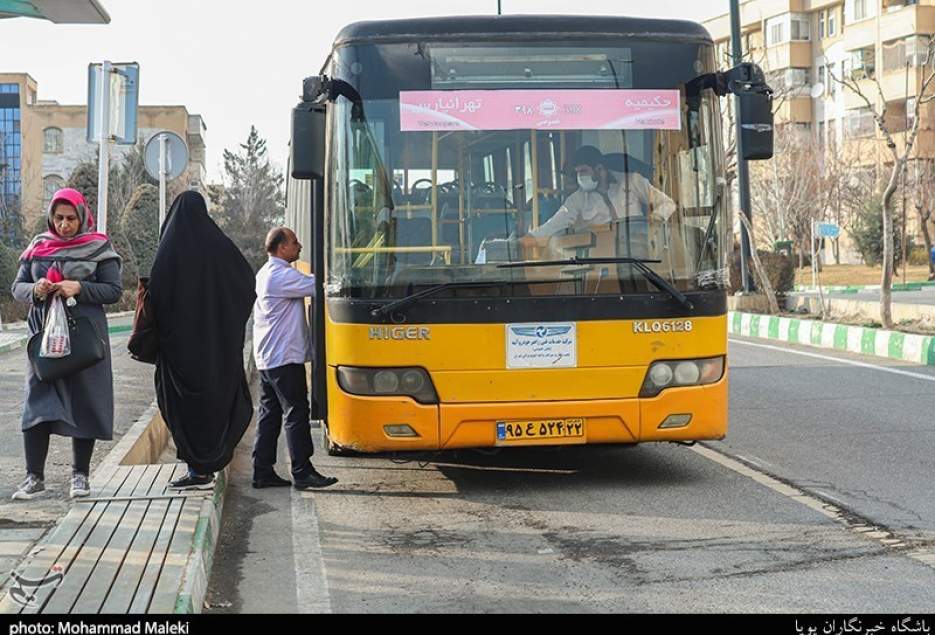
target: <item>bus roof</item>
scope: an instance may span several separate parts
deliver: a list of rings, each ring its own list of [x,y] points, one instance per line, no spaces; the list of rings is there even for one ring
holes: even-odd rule
[[[698,42],[712,42],[711,36],[702,25],[689,21],[638,18],[611,16],[550,15],[490,15],[486,16],[462,16],[371,21],[352,23],[340,31],[334,43],[335,47],[362,42],[445,41],[471,39],[491,39],[530,40],[552,35],[564,38],[579,36],[590,38],[620,38],[633,37]]]

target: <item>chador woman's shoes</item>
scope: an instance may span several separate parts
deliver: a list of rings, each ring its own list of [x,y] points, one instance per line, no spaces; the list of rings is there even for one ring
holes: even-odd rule
[[[175,481],[171,482],[171,488],[176,489],[183,489],[202,488],[206,486],[210,486],[214,480],[214,475],[199,475],[189,474]]]

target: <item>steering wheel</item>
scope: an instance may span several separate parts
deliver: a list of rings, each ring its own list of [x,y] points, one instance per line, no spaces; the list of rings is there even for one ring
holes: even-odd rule
[[[491,182],[483,182],[474,186],[474,192],[481,194],[494,194],[506,196],[506,188],[495,182]]]

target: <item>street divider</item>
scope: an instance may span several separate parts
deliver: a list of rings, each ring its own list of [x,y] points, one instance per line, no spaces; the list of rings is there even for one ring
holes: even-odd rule
[[[738,312],[730,312],[728,324],[729,334],[764,339],[873,356],[931,366],[935,366],[935,337],[803,319]]]
[[[826,293],[838,293],[855,294],[860,292],[881,291],[881,285],[841,285],[823,286],[822,291]],[[892,284],[892,291],[896,292],[907,291],[918,291],[924,288],[935,287],[935,281],[925,281],[927,282],[899,283]],[[794,288],[796,292],[818,292],[818,288],[808,285],[798,285]]]

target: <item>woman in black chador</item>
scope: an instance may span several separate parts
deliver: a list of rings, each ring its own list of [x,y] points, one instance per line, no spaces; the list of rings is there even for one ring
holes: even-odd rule
[[[177,488],[211,484],[214,473],[228,464],[251,419],[253,407],[244,370],[244,350],[245,328],[255,300],[254,273],[240,251],[208,215],[204,198],[196,192],[184,192],[174,201],[164,224],[149,283],[149,299],[158,335],[158,359],[156,364],[155,385],[159,409],[172,434],[180,459],[188,464],[189,474],[171,484]]]

